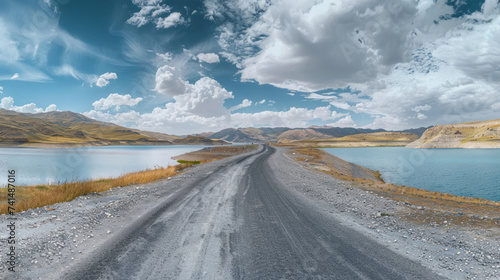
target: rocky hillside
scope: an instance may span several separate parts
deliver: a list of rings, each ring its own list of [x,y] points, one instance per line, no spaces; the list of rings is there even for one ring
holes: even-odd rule
[[[449,125],[440,125],[430,128],[417,140],[407,145],[407,147],[414,148],[500,148],[500,120],[492,120],[490,121],[483,121]]]
[[[160,145],[183,144],[221,144],[225,142],[211,139],[205,137],[185,138],[158,133],[148,132],[124,127],[109,123],[97,121],[80,114],[67,111],[63,112],[56,111],[52,112],[35,114],[23,113],[0,109],[0,146],[37,146],[41,147],[45,146],[56,147],[81,146],[122,145]]]

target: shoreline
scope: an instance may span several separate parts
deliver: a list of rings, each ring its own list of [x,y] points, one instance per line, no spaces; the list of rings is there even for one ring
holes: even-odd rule
[[[407,220],[412,220],[418,224],[431,223],[447,219],[452,221],[446,224],[468,227],[467,225],[479,225],[490,227],[500,227],[500,202],[479,198],[460,196],[450,194],[431,191],[410,187],[397,185],[385,182],[378,177],[380,173],[345,161],[324,151],[310,148],[299,148],[297,149],[289,149],[286,155],[308,170],[315,172],[322,172],[341,180],[354,184],[358,188],[379,195],[386,197],[399,203],[411,206],[417,210],[426,210],[424,211],[410,211],[403,213]],[[368,171],[373,173],[376,179],[364,177],[356,178],[344,170],[338,170],[338,166],[342,164]]]
[[[79,197],[92,193],[101,193],[117,187],[129,186],[130,185],[151,183],[163,179],[169,179],[174,176],[181,173],[183,169],[198,164],[222,159],[252,151],[256,149],[257,145],[244,145],[240,146],[216,146],[207,148],[177,156],[171,158],[182,161],[177,164],[172,166],[162,167],[123,174],[117,177],[93,179],[87,180],[52,184],[50,183],[31,185],[25,186],[21,185],[17,185],[16,196],[23,198],[17,201],[16,213],[32,209],[49,206],[53,204],[70,201]],[[0,216],[7,213],[8,199],[8,189],[4,187],[0,189]],[[189,159],[185,159],[187,154]]]

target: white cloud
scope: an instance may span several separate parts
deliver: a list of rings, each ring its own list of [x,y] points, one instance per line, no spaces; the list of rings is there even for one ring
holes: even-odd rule
[[[495,10],[499,8],[498,1],[499,0],[485,0],[484,4],[482,6],[482,10],[484,14],[484,15],[488,16],[492,15],[495,11]]]
[[[117,79],[118,77],[116,73],[112,73],[108,72],[103,74],[97,79],[96,84],[99,87],[104,87],[108,85],[110,81],[109,80],[113,79]]]
[[[13,105],[14,103],[14,99],[11,97],[4,97],[3,99],[2,97],[0,104],[1,108],[9,110]]]
[[[201,53],[196,56],[200,62],[211,63],[219,63],[220,61],[220,59],[218,55],[214,53]]]
[[[295,93],[289,92],[285,94],[287,94],[287,95],[291,96],[295,96]]]
[[[156,16],[169,12],[171,9],[168,5],[159,5],[159,1],[141,1],[139,2],[135,1],[134,3],[141,8],[139,12],[134,13],[132,17],[127,20],[127,23],[133,25],[140,27],[154,20]]]
[[[255,105],[261,105],[265,103],[266,101],[266,99],[264,99],[260,101],[255,103]]]
[[[423,120],[429,118],[427,116],[421,113],[418,113],[417,116],[418,119]]]
[[[158,54],[157,52],[157,56],[161,58],[164,62],[170,62],[172,60],[173,56],[173,54],[169,52],[162,54]]]
[[[18,73],[16,73],[9,79],[13,80],[18,79],[20,77]]]
[[[415,52],[411,62],[398,64],[389,75],[382,77],[385,83],[372,89],[367,85],[358,87],[369,96],[370,100],[358,102],[353,111],[371,114],[377,116],[373,123],[368,127],[377,128],[400,129],[441,124],[458,123],[477,120],[498,119],[498,104],[500,104],[500,97],[498,89],[500,85],[500,53],[497,47],[500,42],[500,21],[498,8],[493,16],[486,17],[480,13],[466,16],[466,20],[457,27],[452,28],[438,39],[434,40]]]
[[[169,14],[165,17],[164,15],[170,12],[172,8],[164,4],[160,5],[160,1],[134,1],[132,2],[142,9],[138,12],[134,13],[132,17],[127,20],[127,23],[133,25],[140,27],[147,24],[151,22],[155,23],[158,29],[162,28],[166,29],[184,23],[185,21],[181,14],[178,12],[174,12]]]
[[[176,25],[183,24],[185,21],[181,14],[177,12],[173,12],[175,13],[172,13],[168,16],[164,18],[158,18],[156,21],[156,26],[158,29],[163,28],[165,29],[176,26]]]
[[[45,110],[45,112],[47,112],[56,111],[57,107],[55,104],[52,104],[48,106]]]
[[[427,104],[426,104],[424,105],[415,106],[412,110],[412,111],[419,112],[424,111],[428,111],[433,107]]]
[[[0,94],[4,94],[3,93],[4,88],[1,86],[0,87]]]
[[[187,82],[182,79],[176,68],[168,65],[166,65],[161,67],[157,70],[156,75],[155,81],[156,83],[155,87],[155,91],[170,96],[180,95],[185,93],[187,85]]]
[[[129,106],[131,107],[136,105],[143,100],[143,99],[139,97],[134,99],[130,94],[122,95],[121,95],[117,93],[112,93],[114,94],[110,94],[107,98],[102,98],[99,100],[92,103],[92,107],[93,105],[96,111],[97,110],[101,111],[109,109],[115,106],[115,110],[118,111],[119,110],[121,106]]]
[[[255,1],[245,4],[238,1],[232,5],[226,2],[221,3],[242,18],[243,23],[237,26],[227,24],[220,27],[220,45],[227,52],[236,54],[242,67],[242,80],[254,80],[262,84],[269,84],[288,89],[303,91],[312,91],[329,88],[343,87],[352,82],[365,82],[376,78],[379,73],[387,73],[393,64],[409,60],[413,44],[413,37],[408,35],[416,28],[408,18],[412,18],[419,12],[413,1],[380,1],[376,0],[354,1],[309,0],[305,1],[284,0],[275,2]],[[225,10],[211,1],[206,0],[205,5],[211,7],[206,13],[217,18],[225,15],[217,15],[217,9]],[[245,6],[258,7],[249,11],[242,11]]]
[[[193,115],[203,117],[213,117],[222,116],[228,114],[227,110],[223,105],[225,99],[233,98],[232,93],[223,88],[217,81],[207,77],[203,77],[194,84],[195,85],[188,84],[185,94],[174,96],[175,103],[170,103],[166,105],[167,109],[180,113],[183,115]]]
[[[328,120],[332,120],[332,116],[333,114],[329,106],[324,107],[319,107],[314,109],[300,108],[293,107],[286,111],[266,111],[254,113],[237,113],[231,115],[231,122],[233,127],[269,126],[274,127],[279,127],[283,126],[290,127],[303,127],[307,126],[308,122],[315,119],[320,119],[324,121]]]
[[[54,111],[56,110],[56,105],[54,104],[49,105],[45,110],[41,108],[37,107],[36,103],[32,103],[26,104],[22,106],[14,106],[14,100],[13,98],[9,96],[10,97],[5,97],[1,99],[0,104],[0,108],[1,108],[18,112],[23,113],[40,113]]]
[[[355,122],[353,121],[351,116],[349,115],[341,119],[336,122],[327,125],[334,127],[355,127],[357,126]]]
[[[250,107],[252,105],[252,101],[247,99],[244,99],[241,104],[234,106],[229,109],[230,112],[238,110],[242,108]]]

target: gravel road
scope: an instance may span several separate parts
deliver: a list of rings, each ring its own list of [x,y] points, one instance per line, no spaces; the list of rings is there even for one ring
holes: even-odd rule
[[[17,273],[6,272],[3,250],[0,271],[3,279],[446,279],[498,279],[495,273],[500,269],[498,239],[474,239],[461,232],[444,232],[437,229],[416,228],[392,217],[378,217],[379,212],[391,213],[401,206],[390,200],[352,188],[347,183],[323,174],[311,173],[283,155],[284,150],[261,146],[257,151],[190,168],[187,172],[156,183],[118,188],[104,193],[83,196],[72,201],[17,214],[18,222],[17,234],[19,239]],[[7,222],[5,215],[0,218],[0,224],[4,226]]]

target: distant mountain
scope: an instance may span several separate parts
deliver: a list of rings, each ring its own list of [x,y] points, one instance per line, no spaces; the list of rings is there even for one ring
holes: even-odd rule
[[[67,111],[63,112],[58,111],[34,114],[16,112],[3,109],[0,109],[0,146],[90,146],[113,145],[159,145],[182,144],[220,144],[225,142],[218,140],[214,140],[203,137],[199,137],[194,140],[190,138],[185,140],[176,136],[127,128],[110,123],[97,121],[80,114]]]
[[[307,140],[317,140],[343,137],[351,135],[381,132],[387,132],[386,130],[380,129],[344,128],[325,126],[312,126],[308,128],[297,128],[295,129],[283,127],[273,128],[241,128],[237,129],[233,128],[225,129],[215,133],[207,133],[197,134],[216,139],[221,139],[232,142],[248,143],[253,142],[261,143],[270,142],[288,143],[292,141]],[[411,133],[417,135],[417,138],[421,136],[427,128],[419,128],[400,131],[398,132]]]
[[[291,129],[289,128],[280,127],[276,128],[245,128],[235,129],[233,128],[225,129],[210,135],[205,135],[210,138],[215,139],[219,139],[229,141],[231,142],[248,143],[254,142],[263,143],[270,141],[275,141],[280,134]]]
[[[419,139],[409,144],[407,147],[416,148],[500,148],[500,119],[496,120],[484,121],[447,125],[438,125],[428,129],[425,132]]]
[[[412,133],[418,136],[419,137],[421,137],[426,130],[432,127],[432,126],[428,127],[422,127],[414,129],[409,129],[401,131],[401,132],[405,132]]]

